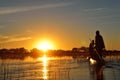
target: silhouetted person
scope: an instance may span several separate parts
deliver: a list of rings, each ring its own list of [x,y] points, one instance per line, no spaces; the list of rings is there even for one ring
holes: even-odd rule
[[[92,40],[89,46],[89,49],[90,57],[94,59],[95,57],[94,44],[94,40]]]
[[[92,40],[89,46],[89,52],[90,56],[89,60],[91,58],[98,61],[100,60],[98,55],[95,49],[95,45],[94,40]]]
[[[103,42],[103,37],[101,36],[99,31],[96,31],[95,42],[96,46],[95,47],[97,51],[97,52],[100,56],[102,59],[102,55],[104,48],[105,50],[104,40]]]

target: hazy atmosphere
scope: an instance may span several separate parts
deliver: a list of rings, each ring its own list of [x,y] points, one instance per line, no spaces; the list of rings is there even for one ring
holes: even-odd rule
[[[0,80],[120,80],[120,36],[119,38],[120,32],[120,0],[0,0]]]
[[[120,0],[0,0],[0,48],[11,48],[24,47],[28,49],[31,49],[37,46],[35,45],[37,44],[43,40],[46,40],[50,42],[55,48],[56,49],[65,49],[63,50],[71,49],[74,47],[88,46],[90,42],[90,39],[94,39],[96,30],[99,30],[104,39],[105,45],[106,45],[106,49],[119,50],[120,50],[120,36],[119,38],[120,30],[120,4]]]

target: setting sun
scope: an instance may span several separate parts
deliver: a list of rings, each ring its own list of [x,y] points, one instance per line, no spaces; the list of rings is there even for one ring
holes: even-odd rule
[[[52,43],[48,41],[43,41],[39,43],[38,43],[36,47],[37,49],[45,51],[49,50],[53,50],[54,48]]]

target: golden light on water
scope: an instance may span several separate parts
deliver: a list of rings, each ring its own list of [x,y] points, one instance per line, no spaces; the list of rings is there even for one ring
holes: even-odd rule
[[[48,75],[47,77],[48,73],[47,65],[48,63],[47,64],[48,60],[48,57],[45,55],[42,57],[38,59],[43,62],[43,71],[42,69],[43,74],[43,78],[44,80],[48,79]]]
[[[96,62],[94,59],[90,58],[90,60],[91,64],[95,64]]]

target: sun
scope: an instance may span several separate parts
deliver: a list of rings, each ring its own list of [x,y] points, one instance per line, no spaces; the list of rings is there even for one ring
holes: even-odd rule
[[[52,42],[46,41],[42,41],[38,43],[36,47],[38,49],[43,51],[52,50],[54,49]]]

